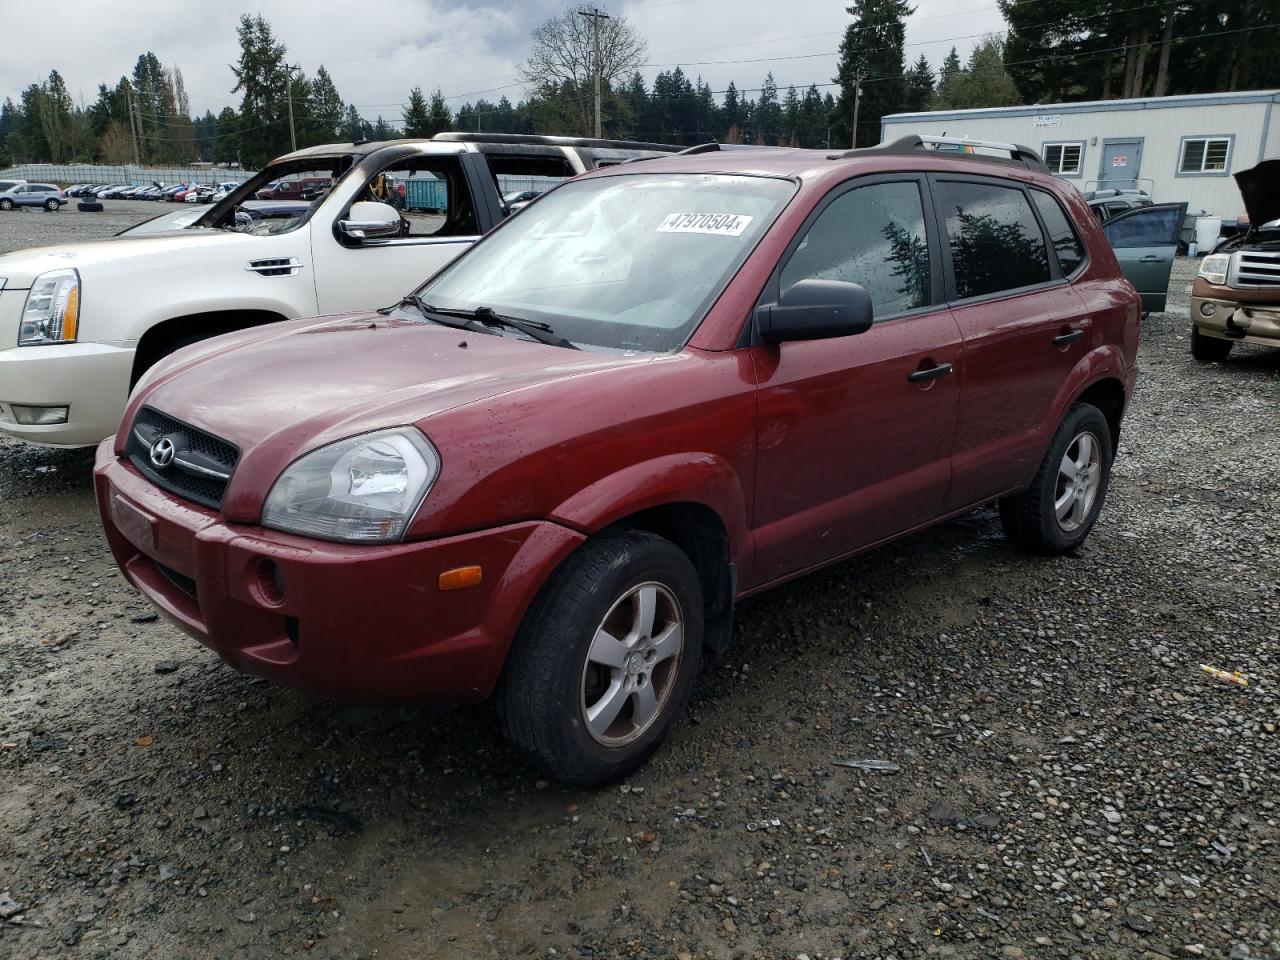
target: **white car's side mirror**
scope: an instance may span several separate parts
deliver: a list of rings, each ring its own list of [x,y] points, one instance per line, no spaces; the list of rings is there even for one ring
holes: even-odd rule
[[[401,220],[399,212],[389,204],[373,201],[359,201],[352,205],[347,218],[337,221],[338,229],[349,238],[362,241],[394,238],[400,236]]]

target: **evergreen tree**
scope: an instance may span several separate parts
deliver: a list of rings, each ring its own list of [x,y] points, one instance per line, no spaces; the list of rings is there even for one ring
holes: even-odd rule
[[[344,139],[347,133],[344,127],[345,106],[333,81],[325,67],[321,65],[317,69],[315,77],[310,86],[310,128],[307,142],[319,144],[328,143]]]
[[[223,108],[217,116],[213,145],[213,158],[214,162],[227,164],[238,161],[238,134],[240,123],[239,116],[233,108],[228,106]]]
[[[408,102],[402,113],[404,121],[404,133],[406,137],[429,137],[430,116],[427,101],[419,85],[411,89]]]
[[[906,83],[904,72],[905,20],[915,11],[906,0],[856,0],[847,10],[854,20],[846,29],[840,48],[840,56],[836,81],[840,87],[840,96],[837,102],[833,135],[839,143],[873,144],[879,141],[880,121],[882,116],[902,110],[906,96]],[[855,91],[860,85],[861,93],[857,136],[852,130]]]
[[[791,84],[788,88],[782,104],[784,135],[782,139],[784,145],[793,146],[800,146],[801,110],[801,101],[795,86]]]
[[[432,95],[429,108],[427,131],[424,135],[429,137],[452,129],[453,117],[441,90],[437,88]]]
[[[41,89],[42,95],[37,99],[39,127],[48,150],[49,159],[56,163],[66,162],[72,158],[72,116],[73,104],[63,79],[57,70],[52,70],[46,82]]]
[[[777,86],[773,75],[770,71],[763,82],[755,113],[756,142],[764,144],[775,145],[782,135],[783,115],[778,98]]]
[[[739,95],[735,84],[731,80],[726,90],[721,121],[726,131],[725,142],[742,142],[728,139],[728,130],[741,130],[744,118],[742,112]]]
[[[904,110],[911,112],[917,112],[929,109],[934,96],[934,79],[932,69],[925,55],[921,55],[906,75],[906,80]]]
[[[816,85],[809,85],[802,98],[800,108],[799,145],[803,147],[829,149],[830,145],[827,140],[828,118],[829,110],[825,107],[821,96]]]
[[[998,37],[992,36],[985,39],[974,48],[964,70],[964,106],[968,108],[1008,106],[1022,104],[1022,100],[1017,87],[1004,64],[1003,41]]]
[[[237,29],[241,50],[238,63],[231,68],[237,82],[231,91],[242,94],[239,112],[238,155],[246,166],[259,167],[290,148],[285,95],[286,46],[276,39],[268,22],[260,15],[252,17],[245,13],[240,19]]]

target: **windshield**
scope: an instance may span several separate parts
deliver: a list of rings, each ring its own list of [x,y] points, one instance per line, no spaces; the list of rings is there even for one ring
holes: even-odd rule
[[[353,157],[337,156],[274,163],[237,187],[191,226],[195,228],[216,228],[259,235],[286,233],[299,227],[322,202],[335,183],[353,167]],[[269,217],[259,214],[271,204],[275,204]]]
[[[667,352],[679,349],[796,189],[793,182],[775,178],[728,175],[631,175],[574,180],[552,191],[468,252],[417,292],[423,301],[442,309],[467,310],[485,306],[499,313],[544,323],[575,344],[623,351]]]

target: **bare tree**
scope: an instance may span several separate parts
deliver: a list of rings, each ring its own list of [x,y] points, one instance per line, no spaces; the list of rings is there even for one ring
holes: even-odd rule
[[[565,105],[578,122],[581,134],[588,134],[592,128],[593,47],[592,22],[581,16],[579,6],[570,6],[560,15],[541,24],[533,33],[532,53],[521,68],[522,78],[540,91],[566,93],[577,102]],[[602,83],[609,89],[641,64],[647,51],[647,43],[623,16],[614,15],[599,22],[600,64]]]

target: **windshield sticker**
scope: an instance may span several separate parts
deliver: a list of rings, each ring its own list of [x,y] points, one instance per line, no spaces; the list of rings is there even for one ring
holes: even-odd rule
[[[668,216],[658,226],[656,232],[675,233],[690,233],[737,237],[741,236],[754,218],[747,215],[676,213]]]

